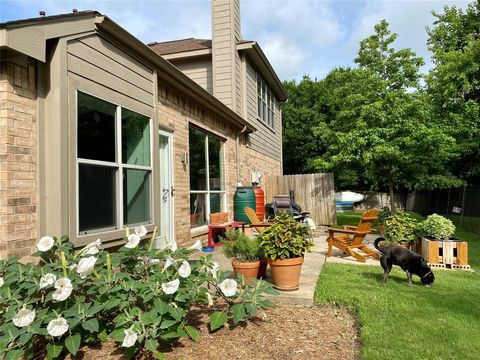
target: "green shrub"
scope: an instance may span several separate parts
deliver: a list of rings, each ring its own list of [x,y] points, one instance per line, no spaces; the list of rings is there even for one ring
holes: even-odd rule
[[[261,247],[267,259],[275,260],[276,259],[289,259],[303,256],[305,252],[310,250],[314,243],[310,240],[311,230],[308,226],[301,225],[285,212],[281,212],[275,219],[275,222],[269,227],[264,230],[258,237]]]
[[[384,225],[387,219],[392,216],[392,212],[389,207],[383,207],[382,209],[378,211],[378,216],[377,223],[381,225]]]
[[[160,343],[170,343],[181,337],[188,337],[197,342],[199,335],[198,330],[185,322],[185,317],[192,305],[199,303],[212,304],[214,299],[221,298],[226,310],[211,313],[209,325],[212,331],[224,326],[231,318],[235,324],[256,315],[258,309],[270,306],[271,302],[262,297],[263,293],[277,293],[266,282],[258,281],[252,285],[240,284],[227,277],[231,274],[219,271],[210,254],[195,262],[189,262],[189,256],[201,247],[200,242],[189,248],[178,248],[173,240],[162,249],[152,249],[153,235],[149,244],[142,244],[140,240],[147,233],[143,226],[124,239],[128,242],[116,252],[110,254],[102,250],[101,240],[97,240],[76,252],[66,236],[61,238],[43,237],[37,244],[38,252],[32,255],[39,257],[39,264],[21,264],[14,258],[0,261],[0,358],[11,359],[35,357],[45,351],[48,358],[55,358],[68,352],[74,355],[83,344],[114,339],[124,348],[127,358],[131,358],[142,349],[150,350],[155,356],[162,356],[157,350]]]
[[[403,211],[398,211],[395,215],[391,215],[386,218],[384,225],[385,228],[384,232],[385,232],[384,236],[386,240],[386,245],[393,245],[397,244],[414,242],[418,239],[419,226],[418,222],[411,216],[407,212]]]
[[[252,262],[257,261],[262,258],[262,252],[258,240],[255,238],[251,238],[242,231],[229,229],[225,233],[224,237],[221,237],[222,244],[222,250],[224,254],[227,258],[236,260],[242,262]]]
[[[452,221],[440,215],[436,214],[433,214],[428,216],[426,220],[425,220],[420,224],[420,228],[422,235],[431,237],[435,239],[442,240],[446,240],[450,238],[455,232],[456,228]]]

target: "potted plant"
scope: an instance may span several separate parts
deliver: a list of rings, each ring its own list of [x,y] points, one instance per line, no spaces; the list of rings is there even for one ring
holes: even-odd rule
[[[440,215],[436,214],[432,214],[427,217],[427,219],[420,224],[420,230],[422,235],[429,240],[434,240],[438,241],[449,240],[455,232],[455,226],[452,221]]]
[[[388,218],[392,216],[392,212],[389,207],[383,207],[382,209],[378,211],[377,229],[382,236],[384,236],[385,232],[385,223]]]
[[[280,290],[289,291],[298,289],[301,270],[302,265],[304,261],[304,253],[310,250],[314,243],[310,240],[311,232],[310,227],[301,225],[285,212],[281,212],[275,219],[275,222],[258,236],[260,245],[271,268],[272,280],[274,287]]]
[[[384,222],[384,233],[383,235],[385,239],[384,245],[390,246],[394,245],[409,248],[417,242],[419,230],[419,223],[410,215],[404,211],[399,211],[394,215],[387,216]]]
[[[223,245],[222,250],[225,256],[231,260],[231,262],[235,278],[242,274],[246,283],[252,283],[255,278],[259,279],[265,276],[267,263],[263,258],[263,254],[258,241],[256,238],[251,238],[243,232],[238,230],[229,229],[225,233],[220,239]]]

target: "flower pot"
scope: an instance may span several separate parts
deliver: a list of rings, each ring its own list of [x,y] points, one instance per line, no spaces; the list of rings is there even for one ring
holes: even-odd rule
[[[268,264],[267,260],[265,259],[261,259],[260,262],[260,266],[259,271],[257,277],[257,279],[265,278],[266,276],[266,272]]]
[[[254,283],[254,279],[258,278],[260,273],[261,264],[260,260],[253,262],[240,262],[233,259],[231,262],[234,273],[234,277],[238,277],[241,275],[243,275],[246,284],[250,284]]]
[[[299,289],[299,283],[302,265],[304,261],[304,257],[299,257],[295,258],[280,260],[268,260],[271,269],[272,281],[275,288],[282,291],[291,291]]]

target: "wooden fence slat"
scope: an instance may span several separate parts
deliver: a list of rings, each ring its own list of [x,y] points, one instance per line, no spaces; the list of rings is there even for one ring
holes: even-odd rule
[[[312,218],[316,224],[328,225],[336,223],[336,213],[334,193],[334,177],[332,173],[319,173],[315,174],[286,175],[282,176],[265,176],[264,187],[266,201],[270,203],[274,195],[289,195],[290,190],[295,190],[295,202],[301,206],[303,211],[309,211]]]

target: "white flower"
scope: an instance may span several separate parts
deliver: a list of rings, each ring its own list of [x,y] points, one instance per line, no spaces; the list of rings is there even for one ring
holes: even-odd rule
[[[47,326],[47,330],[49,334],[53,337],[59,337],[63,335],[69,328],[69,326],[66,320],[62,317],[57,317],[59,318],[50,321]]]
[[[213,298],[211,294],[207,292],[206,294],[208,302],[208,307],[213,306],[214,302],[213,304]]]
[[[183,261],[183,262],[178,271],[179,271],[179,275],[184,278],[187,278],[191,273],[191,268],[189,263],[187,262],[189,261]]]
[[[77,264],[75,263],[69,266],[70,271],[71,270],[75,270],[77,268]]]
[[[28,326],[34,321],[35,317],[35,311],[33,310],[29,310],[25,308],[21,308],[18,312],[12,319],[13,322],[15,326],[20,327],[24,327]]]
[[[92,256],[91,256],[87,258],[82,258],[79,262],[77,267],[76,270],[82,279],[86,278],[89,275],[93,272],[95,263],[96,263],[97,259],[96,257]]]
[[[45,252],[51,249],[53,246],[55,242],[53,238],[50,236],[43,236],[38,242],[36,246],[39,251],[44,252]]]
[[[177,263],[172,257],[168,256],[166,258],[164,267],[162,271],[164,271],[169,267],[173,265],[173,266],[177,267],[178,265]]]
[[[138,245],[140,241],[140,237],[136,234],[130,234],[128,237],[128,241],[124,246],[130,249],[136,248]]]
[[[169,249],[174,252],[176,251],[178,247],[176,242],[173,238],[171,241],[170,239],[166,245],[166,249]]]
[[[85,246],[81,252],[81,256],[95,255],[99,253],[100,250],[102,250],[101,241],[102,240],[98,239],[97,240]]]
[[[148,262],[148,264],[152,265],[156,265],[160,263],[160,259],[152,258],[154,259],[149,259]]]
[[[202,249],[202,244],[200,240],[197,240],[193,245],[188,248],[190,250],[196,250],[201,251]]]
[[[46,287],[54,284],[56,280],[56,275],[54,274],[49,273],[47,274],[42,276],[40,280],[39,285],[40,289],[42,289]]]
[[[137,333],[135,332],[131,329],[125,329],[124,332],[125,336],[121,346],[124,347],[130,347],[134,345],[137,340]]]
[[[221,290],[225,296],[230,297],[235,295],[237,290],[237,283],[235,280],[231,279],[225,279],[219,286]]]
[[[140,260],[146,264],[152,265],[156,265],[160,263],[160,260],[155,258],[150,258],[146,256],[142,256],[137,258],[139,260]]]
[[[2,287],[4,283],[4,281],[3,277],[0,277],[0,287]]]
[[[69,278],[64,277],[59,279],[55,282],[54,286],[56,290],[52,293],[52,296],[53,300],[58,302],[63,301],[69,297],[72,292],[73,288],[72,284]]]
[[[145,226],[141,225],[136,227],[135,226],[134,232],[135,230],[136,236],[137,234],[140,238],[146,235],[147,234],[147,230],[146,230]]]
[[[164,294],[169,294],[169,295],[174,293],[178,290],[179,284],[180,283],[179,279],[175,279],[175,280],[166,283],[162,283],[162,290],[166,293]]]
[[[218,263],[213,261],[212,266],[209,270],[214,278],[216,279],[217,277],[217,273],[220,267]]]

